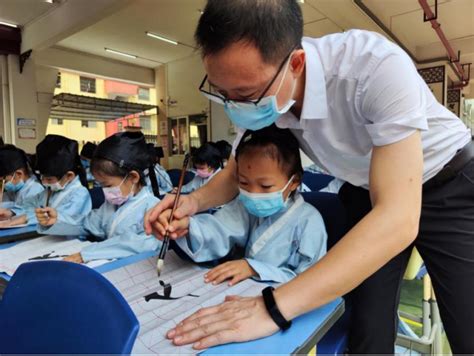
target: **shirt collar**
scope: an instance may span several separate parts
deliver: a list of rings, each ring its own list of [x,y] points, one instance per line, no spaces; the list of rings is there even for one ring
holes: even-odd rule
[[[304,38],[302,42],[303,49],[305,50],[306,57],[305,74],[306,78],[305,83],[305,90],[301,115],[301,120],[324,119],[328,117],[325,74],[322,66],[320,57],[314,46],[310,41],[315,39]],[[299,128],[301,127],[299,123],[295,122],[296,117],[289,111],[281,116],[277,123],[279,128]]]

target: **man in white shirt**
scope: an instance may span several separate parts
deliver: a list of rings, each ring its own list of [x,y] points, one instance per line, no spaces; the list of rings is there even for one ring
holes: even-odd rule
[[[288,320],[348,293],[352,306],[352,323],[349,340],[349,353],[394,353],[400,284],[412,247],[416,246],[424,259],[433,282],[446,332],[454,353],[474,353],[474,338],[470,336],[474,317],[474,246],[474,150],[468,130],[459,119],[437,102],[405,52],[382,36],[371,32],[355,30],[314,39],[302,37],[302,15],[296,0],[209,0],[194,36],[201,47],[206,74],[200,89],[208,98],[223,105],[230,119],[241,129],[234,145],[234,150],[246,128],[255,130],[275,123],[280,128],[289,128],[298,139],[303,150],[314,162],[332,175],[346,182],[338,193],[346,208],[351,229],[317,264],[290,282],[261,297],[237,299],[198,312],[167,335],[177,344],[194,343],[197,349],[228,342],[249,340],[265,336],[288,326]],[[180,218],[225,203],[234,198],[238,191],[235,161],[231,158],[226,168],[205,187],[181,199],[175,222],[169,228],[161,212],[172,204],[172,197],[165,198],[145,219],[146,230],[162,237],[167,227],[174,239],[185,235]],[[266,308],[274,299],[277,308]]]

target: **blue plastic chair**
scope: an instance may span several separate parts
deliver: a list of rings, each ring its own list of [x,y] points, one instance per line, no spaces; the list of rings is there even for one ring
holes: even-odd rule
[[[325,224],[328,235],[328,249],[340,240],[341,237],[345,235],[348,230],[346,219],[346,215],[344,207],[337,194],[322,192],[306,192],[301,194],[305,201],[314,206],[321,214]]]
[[[179,183],[179,178],[181,173],[181,169],[171,169],[167,171],[167,172],[173,185],[173,187],[177,187]],[[184,185],[188,183],[194,178],[195,174],[191,171],[187,171],[185,175],[184,181]]]
[[[104,203],[105,199],[105,197],[103,191],[101,187],[94,187],[91,189],[89,189],[89,193],[91,197],[92,205],[92,209],[97,209]]]
[[[313,173],[308,171],[304,171],[303,178],[303,182],[311,191],[315,192],[326,187],[334,178],[334,177],[329,175],[317,173]]]
[[[108,280],[97,272],[83,265],[62,261],[43,261],[23,264],[17,270],[8,285],[0,305],[0,354],[130,354],[139,329],[138,320],[123,297]]]
[[[305,201],[314,206],[321,214],[325,224],[328,235],[328,249],[335,245],[348,230],[345,209],[337,194],[321,192],[309,192],[301,194]],[[350,311],[346,309],[345,313],[319,342],[317,346],[317,354],[340,355],[344,354],[347,347],[349,322],[350,316]]]

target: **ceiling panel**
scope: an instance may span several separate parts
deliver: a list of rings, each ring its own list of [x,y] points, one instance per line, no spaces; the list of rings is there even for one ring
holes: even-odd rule
[[[306,36],[315,37],[319,37],[332,33],[340,32],[342,29],[329,19],[323,19],[323,20],[311,23],[308,24],[304,26],[304,35]]]
[[[198,10],[203,8],[205,0],[188,0],[184,1],[164,0],[134,0],[132,5],[102,20],[90,27],[58,43],[60,46],[140,65],[152,68],[158,66],[160,62],[164,63],[191,55],[194,51],[194,43],[193,36],[200,14]],[[146,30],[177,41],[187,45],[174,45],[145,36]],[[139,59],[131,59],[118,55],[105,52],[105,47],[139,56]]]
[[[43,15],[59,5],[57,4],[50,4],[45,2],[41,0],[0,0],[0,21],[4,21],[12,23],[19,25],[24,26],[36,18]]]

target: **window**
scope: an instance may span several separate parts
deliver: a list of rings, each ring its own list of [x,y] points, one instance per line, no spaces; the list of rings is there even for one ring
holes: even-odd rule
[[[138,99],[141,100],[149,101],[150,99],[150,90],[147,88],[139,88],[138,91]]]
[[[118,122],[117,126],[118,132],[122,132],[123,130],[123,124],[120,120],[120,122]]]
[[[95,128],[97,127],[97,123],[95,121],[81,120],[81,127],[90,128]]]
[[[63,125],[63,119],[51,119],[51,124],[54,125]]]
[[[80,76],[80,91],[83,92],[92,93],[96,93],[96,82],[95,78],[89,78]]]
[[[151,121],[150,117],[146,116],[142,117],[140,117],[140,125],[144,131],[150,131],[151,129]]]
[[[61,72],[58,72],[57,77],[56,84],[56,88],[61,88]]]

